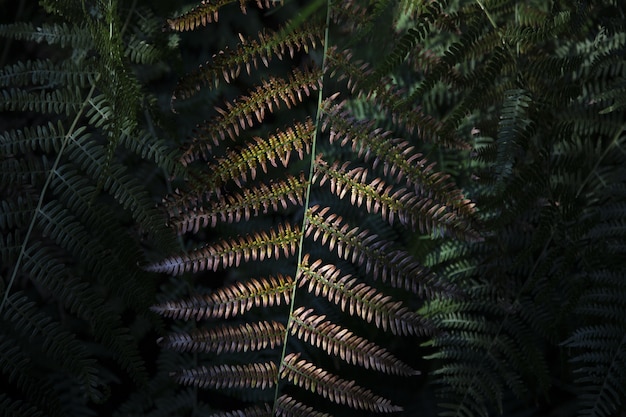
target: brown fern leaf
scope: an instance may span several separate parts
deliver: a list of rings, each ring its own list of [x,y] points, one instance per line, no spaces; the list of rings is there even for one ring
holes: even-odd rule
[[[310,48],[315,48],[318,42],[322,42],[323,26],[309,22],[299,26],[294,30],[283,29],[277,32],[266,30],[258,34],[258,40],[250,40],[239,35],[241,42],[234,51],[227,48],[212,57],[212,60],[190,73],[180,80],[172,96],[172,102],[178,99],[187,99],[193,96],[203,87],[217,88],[222,78],[228,83],[239,76],[243,66],[249,76],[252,68],[257,68],[259,59],[267,68],[273,56],[278,57],[281,61],[284,55],[288,54],[293,58],[295,53],[303,49],[307,54]]]
[[[416,194],[430,198],[435,202],[450,208],[451,212],[469,223],[475,216],[475,204],[464,197],[461,190],[457,188],[450,179],[449,175],[434,171],[435,163],[430,163],[418,153],[405,141],[389,138],[391,132],[385,132],[376,127],[370,122],[360,123],[344,110],[342,104],[332,105],[330,101],[326,101],[321,109],[325,114],[323,129],[330,127],[330,139],[331,143],[338,141],[342,146],[351,145],[353,151],[357,152],[366,162],[374,158],[373,167],[383,164],[383,172],[399,181],[405,180],[407,184],[415,187]],[[477,238],[476,232],[470,234]]]
[[[277,367],[275,363],[271,362],[264,363],[256,363],[241,365],[221,365],[209,367],[204,366],[192,369],[187,369],[171,373],[171,375],[176,382],[183,385],[190,385],[202,388],[211,388],[215,389],[224,388],[258,388],[263,389],[273,387],[277,381]]]
[[[218,158],[215,162],[209,164],[209,173],[203,177],[198,190],[193,189],[185,193],[177,192],[165,202],[170,218],[182,217],[187,213],[196,211],[204,202],[208,202],[213,195],[221,195],[220,187],[230,181],[234,181],[239,187],[243,187],[248,178],[255,179],[260,168],[266,174],[269,165],[277,168],[279,163],[284,167],[288,166],[291,156],[295,152],[300,160],[309,153],[315,128],[311,120],[307,118],[304,123],[297,122],[291,127],[278,131],[266,139],[254,137],[241,149],[229,150],[226,156]]]
[[[407,252],[393,248],[393,244],[383,240],[379,240],[377,235],[365,230],[345,224],[342,217],[330,212],[330,208],[315,206],[307,210],[307,223],[305,235],[328,246],[330,250],[336,250],[338,256],[358,265],[365,265],[366,273],[371,273],[375,279],[380,277],[384,283],[388,280],[392,286],[405,289],[426,298],[433,298],[443,294],[450,296],[459,295],[459,290],[451,283],[444,282],[427,268],[421,265]]]
[[[271,77],[267,80],[263,80],[262,85],[258,86],[249,96],[245,96],[231,103],[226,103],[225,108],[215,108],[219,115],[197,127],[193,142],[181,157],[181,162],[186,165],[196,160],[201,156],[206,160],[212,148],[211,144],[217,145],[228,137],[234,140],[242,130],[253,126],[255,117],[259,123],[263,121],[267,112],[273,112],[275,106],[278,110],[283,104],[289,108],[303,101],[305,97],[309,96],[312,90],[317,90],[321,82],[321,71],[317,69],[302,71],[295,68],[292,73],[287,79]]]
[[[351,49],[345,49],[338,52],[337,47],[333,46],[328,48],[326,59],[327,64],[330,71],[330,77],[336,78],[337,82],[347,78],[347,86],[351,93],[357,93],[359,82],[363,80],[373,72],[368,63],[360,60],[356,61],[352,59],[353,55]]]
[[[351,204],[359,208],[364,204],[369,213],[380,213],[383,218],[391,224],[397,219],[402,225],[410,226],[412,230],[418,229],[422,233],[427,233],[436,236],[442,236],[447,232],[464,237],[469,227],[462,219],[457,217],[447,206],[439,204],[428,198],[419,197],[412,191],[402,187],[397,188],[380,178],[369,179],[367,169],[360,167],[348,169],[352,162],[346,162],[340,166],[338,161],[329,167],[327,163],[318,157],[314,166],[315,170],[314,181],[319,180],[320,186],[329,181],[331,191],[342,199],[349,194]],[[471,230],[471,236],[476,235]]]
[[[265,403],[257,406],[252,406],[247,408],[233,411],[229,412],[224,412],[211,414],[207,417],[272,417],[272,408],[269,404]]]
[[[193,30],[200,26],[205,26],[210,23],[218,21],[219,13],[220,8],[228,4],[236,2],[238,0],[203,0],[200,4],[184,14],[176,18],[167,19],[167,25],[170,30],[182,32]],[[279,1],[263,0],[256,0],[257,7],[262,8],[268,8],[277,3]],[[239,0],[240,6],[243,13],[246,14],[246,6],[249,0]]]
[[[153,272],[167,273],[173,275],[179,275],[189,271],[195,273],[199,271],[210,270],[216,271],[220,267],[239,266],[242,260],[246,262],[258,260],[262,261],[266,258],[279,258],[281,253],[286,257],[293,255],[297,248],[300,237],[300,231],[298,227],[292,227],[289,223],[279,224],[277,230],[271,228],[269,232],[263,231],[233,239],[223,240],[185,254],[173,256],[148,266],[146,270]]]
[[[225,352],[244,352],[264,349],[268,347],[273,348],[278,345],[282,344],[285,332],[285,327],[282,323],[262,321],[254,323],[247,323],[236,326],[221,326],[213,329],[201,328],[188,333],[184,332],[171,334],[158,340],[159,345],[170,350],[196,352],[214,352],[218,354]]]
[[[248,220],[252,216],[256,216],[261,212],[266,213],[271,209],[276,211],[281,207],[285,210],[289,204],[302,206],[304,202],[304,194],[307,188],[307,182],[303,173],[299,178],[287,175],[285,180],[274,182],[269,185],[261,184],[255,187],[244,189],[242,193],[234,193],[224,196],[217,201],[213,201],[208,209],[200,207],[191,212],[173,220],[172,224],[177,228],[179,235],[191,231],[196,234],[200,227],[210,226],[215,227],[218,221],[231,223],[238,222],[242,219]]]
[[[277,399],[276,406],[276,410],[277,416],[282,417],[299,417],[303,416],[312,417],[332,417],[329,414],[316,411],[311,407],[305,405],[295,400],[287,395],[282,395]]]
[[[152,307],[151,310],[160,315],[167,318],[188,320],[192,319],[199,320],[214,318],[227,318],[242,314],[256,306],[269,307],[275,305],[280,305],[283,301],[288,304],[291,298],[291,294],[294,284],[293,277],[279,275],[273,277],[258,279],[251,279],[245,282],[238,282],[219,289],[208,295],[195,296],[187,299],[170,301]]]
[[[341,270],[333,265],[323,265],[322,261],[318,260],[309,265],[307,256],[299,266],[297,280],[299,287],[307,286],[307,290],[317,296],[321,295],[339,306],[343,312],[347,312],[351,315],[356,315],[369,323],[374,322],[377,327],[395,334],[408,335],[421,335],[434,334],[434,325],[421,316],[409,310],[399,301],[395,301],[391,296],[387,296],[350,275],[341,276]],[[405,371],[411,368],[405,367]]]
[[[370,391],[359,386],[353,381],[346,381],[304,360],[299,360],[299,354],[289,354],[284,359],[281,369],[281,378],[285,378],[296,385],[321,395],[336,403],[344,404],[356,409],[385,413],[402,411],[401,407],[393,405],[390,401],[374,394]]]
[[[303,306],[293,312],[290,333],[304,341],[324,350],[331,356],[338,356],[343,360],[349,363],[362,366],[367,369],[371,368],[386,373],[405,376],[419,375],[419,372],[414,370],[383,348],[361,337],[355,335],[350,331],[329,321],[324,320],[326,316],[320,316],[313,314],[313,309],[306,310]]]

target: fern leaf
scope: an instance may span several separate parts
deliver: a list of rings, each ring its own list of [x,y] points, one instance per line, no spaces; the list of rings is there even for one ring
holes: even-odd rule
[[[331,356],[337,356],[349,363],[362,366],[367,369],[371,368],[382,372],[404,376],[418,375],[419,373],[403,363],[386,350],[363,338],[355,335],[347,329],[326,320],[324,315],[320,316],[313,313],[313,309],[306,310],[303,306],[293,312],[290,330],[291,334],[311,344],[322,348]]]
[[[367,161],[373,160],[371,165],[375,168],[382,163],[384,175],[389,175],[398,182],[402,181],[414,187],[417,195],[430,197],[435,201],[451,208],[457,216],[469,219],[473,216],[475,204],[463,196],[460,190],[456,189],[448,176],[434,170],[434,164],[428,161],[405,141],[389,138],[390,133],[375,129],[370,124],[359,123],[344,109],[342,104],[331,106],[330,102],[326,102],[323,107],[325,114],[325,123],[322,128],[330,127],[330,143],[337,141],[343,146],[351,145],[352,149]]]
[[[44,413],[36,408],[38,407],[31,404],[27,404],[20,400],[13,400],[4,393],[0,394],[0,409],[4,413],[1,415],[8,417],[44,417]]]
[[[422,317],[403,306],[402,302],[393,300],[391,296],[386,296],[349,275],[341,277],[341,270],[332,265],[323,265],[320,259],[309,266],[307,257],[299,267],[298,285],[302,287],[308,284],[308,291],[317,295],[321,294],[350,314],[355,315],[368,322],[374,322],[376,326],[385,330],[389,329],[394,334],[425,334],[433,332],[430,323]]]
[[[37,377],[31,362],[31,358],[28,356],[21,345],[17,344],[15,339],[9,337],[3,332],[0,336],[0,365],[3,371],[3,374],[7,376],[10,383],[22,390],[26,395],[40,407],[48,411],[50,415],[58,417],[62,416],[59,400],[53,394],[53,389],[47,381]]]
[[[193,144],[187,149],[181,158],[182,163],[187,164],[198,158],[198,146],[203,153],[211,150],[211,143],[217,146],[221,141],[225,140],[227,136],[234,140],[239,135],[241,130],[254,126],[254,117],[260,123],[266,116],[266,112],[272,112],[284,105],[290,108],[300,102],[313,91],[318,89],[321,75],[320,70],[301,71],[295,68],[287,80],[280,78],[271,77],[255,89],[249,96],[245,96],[232,103],[228,102],[224,108],[215,108],[219,115],[210,121],[198,126]]]
[[[63,114],[67,115],[78,112],[84,100],[81,90],[78,87],[74,88],[69,87],[62,89],[58,89],[50,91],[42,91],[38,94],[20,89],[13,88],[2,90],[2,100],[0,103],[0,110],[11,111],[33,111],[41,113],[59,114]]]
[[[200,26],[205,26],[210,23],[218,21],[219,13],[220,8],[228,4],[236,2],[238,0],[203,0],[199,5],[179,17],[167,20],[167,24],[171,30],[180,31],[186,31],[193,30]],[[257,7],[262,8],[268,8],[279,2],[267,0],[256,0]],[[246,5],[249,0],[239,0],[240,6],[243,13],[246,13]]]
[[[39,43],[45,42],[52,45],[54,44],[58,45],[62,48],[69,47],[80,50],[87,50],[93,47],[93,40],[85,28],[74,25],[71,26],[66,23],[58,24],[43,24],[39,27],[32,24],[19,22],[6,25],[0,25],[0,36],[7,37],[18,40],[31,41]]]
[[[272,411],[272,407],[268,404],[254,406],[230,412],[227,412],[211,414],[209,417],[271,417]]]
[[[56,63],[50,60],[30,60],[28,61],[20,61],[11,66],[4,67],[0,72],[0,86],[5,87],[13,86],[18,87],[36,85],[48,86],[65,85],[76,85],[83,88],[94,84],[96,79],[97,74],[95,70],[90,70],[88,64],[86,68],[77,66],[73,63],[66,61],[60,63]]]
[[[277,377],[277,368],[275,363],[271,362],[264,363],[255,363],[243,365],[222,365],[210,367],[203,366],[198,368],[178,371],[171,374],[175,381],[183,385],[191,385],[203,388],[211,388],[215,389],[224,388],[257,388],[264,389],[273,387],[276,383]]]
[[[179,192],[169,198],[166,202],[170,217],[179,217],[186,213],[195,211],[202,201],[207,200],[214,194],[221,195],[220,187],[230,181],[234,181],[239,187],[243,187],[248,178],[255,179],[260,168],[263,172],[267,172],[268,164],[277,168],[279,163],[286,168],[293,152],[297,152],[298,158],[302,159],[310,150],[314,126],[309,118],[303,123],[295,123],[293,127],[278,131],[266,139],[255,137],[242,149],[235,151],[227,151],[227,156],[219,158],[208,166],[210,171],[202,181],[202,186],[199,191]]]
[[[211,318],[226,318],[244,313],[256,305],[266,307],[281,304],[283,299],[288,304],[294,284],[292,277],[277,276],[258,280],[252,279],[243,283],[236,283],[217,290],[209,295],[193,297],[186,300],[172,301],[152,307],[153,311],[167,318],[188,320],[192,318],[199,320]]]
[[[319,394],[332,401],[341,404],[345,404],[356,409],[380,412],[393,412],[402,411],[401,407],[393,405],[390,401],[374,394],[370,391],[355,384],[354,381],[346,381],[304,360],[299,360],[299,354],[289,354],[284,359],[281,373],[281,377],[287,379],[298,386]]]
[[[197,352],[214,352],[218,354],[225,352],[242,352],[272,348],[282,343],[285,331],[285,326],[277,322],[265,322],[247,323],[237,326],[223,326],[213,329],[198,329],[191,333],[174,333],[158,340],[160,345],[171,350]]]
[[[256,69],[259,59],[267,67],[274,55],[281,59],[288,53],[292,58],[296,52],[302,50],[308,53],[309,47],[315,48],[317,43],[321,41],[320,36],[322,29],[319,25],[305,24],[292,31],[285,29],[275,32],[267,30],[258,34],[258,40],[250,40],[240,35],[240,42],[235,50],[226,49],[213,56],[211,61],[188,74],[178,82],[177,86],[172,95],[172,101],[179,99],[188,99],[198,92],[203,86],[217,88],[222,77],[228,84],[239,76],[242,66],[250,76],[252,67]]]
[[[278,416],[285,417],[297,417],[305,415],[311,417],[331,417],[329,414],[316,411],[311,407],[305,405],[286,395],[282,395],[277,399],[276,404],[276,411]]]
[[[329,181],[331,191],[342,199],[349,194],[351,204],[357,207],[364,205],[368,212],[379,214],[392,225],[396,219],[401,224],[424,233],[441,236],[447,231],[463,236],[468,226],[445,206],[438,204],[427,198],[422,198],[405,188],[395,188],[379,177],[373,179],[369,178],[367,169],[360,167],[348,169],[351,163],[347,162],[341,165],[337,162],[330,166],[324,161],[318,158],[315,165],[314,181],[319,180],[320,186]]]
[[[90,358],[86,349],[69,333],[63,330],[60,324],[53,322],[49,316],[36,311],[35,303],[31,302],[20,292],[13,294],[9,297],[3,318],[6,323],[10,323],[13,328],[31,342],[36,338],[43,338],[40,345],[45,349],[42,353],[61,366],[63,370],[80,381],[85,393],[91,400],[98,401],[103,399],[103,394],[97,389],[102,383],[95,368],[96,362]]]
[[[290,204],[303,206],[304,202],[304,194],[308,185],[302,173],[299,179],[287,175],[287,179],[272,183],[268,186],[264,184],[251,188],[244,189],[242,193],[232,193],[213,202],[206,210],[202,207],[191,213],[187,213],[179,218],[175,218],[172,222],[181,234],[191,231],[195,233],[202,227],[208,226],[215,227],[218,220],[229,223],[238,222],[242,219],[248,220],[252,216],[257,216],[260,212],[267,213],[271,207],[276,212],[281,206],[284,210]]]
[[[352,227],[343,221],[342,217],[330,212],[329,208],[322,208],[315,206],[308,210],[307,218],[308,223],[305,231],[305,235],[328,246],[330,250],[335,250],[340,257],[359,265],[365,265],[366,273],[370,273],[376,278],[380,278],[384,282],[390,281],[391,286],[402,288],[428,298],[434,297],[437,293],[450,294],[458,293],[454,286],[441,281],[434,274],[411,257],[407,252],[393,248],[392,243],[381,240],[374,234],[356,227]]]
[[[502,109],[499,125],[497,158],[494,169],[497,183],[501,185],[512,175],[515,160],[521,157],[519,154],[525,138],[527,138],[532,125],[526,115],[531,99],[524,90],[516,90],[507,92],[507,99]]]
[[[189,253],[184,255],[174,256],[148,266],[147,270],[153,272],[163,272],[175,275],[179,275],[190,271],[195,272],[206,270],[216,270],[220,267],[238,266],[242,260],[246,262],[271,258],[279,258],[282,254],[287,258],[295,253],[300,237],[300,229],[287,223],[285,225],[279,224],[278,228],[260,232],[235,239],[224,240]]]

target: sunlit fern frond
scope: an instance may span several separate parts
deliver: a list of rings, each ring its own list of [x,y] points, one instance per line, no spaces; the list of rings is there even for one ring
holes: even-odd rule
[[[253,279],[240,283],[236,283],[217,290],[209,295],[192,297],[184,300],[169,301],[160,305],[153,306],[152,310],[166,317],[187,320],[191,318],[198,320],[209,318],[226,318],[244,313],[253,307],[278,305],[284,302],[288,303],[295,284],[292,278],[279,275],[280,276],[261,279]]]

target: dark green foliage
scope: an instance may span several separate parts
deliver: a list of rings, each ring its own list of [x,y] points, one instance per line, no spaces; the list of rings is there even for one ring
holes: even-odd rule
[[[154,203],[165,188],[146,182],[140,165],[159,176],[175,175],[180,166],[171,155],[170,146],[156,137],[156,126],[148,124],[158,112],[152,97],[144,93],[137,75],[144,64],[162,64],[169,51],[159,45],[161,20],[136,3],[119,11],[117,2],[41,2],[50,15],[34,14],[46,22],[11,23],[0,26],[0,35],[13,41],[13,47],[40,45],[42,55],[31,57],[17,53],[19,60],[6,63],[0,72],[3,123],[0,138],[1,171],[0,252],[2,256],[0,291],[1,385],[8,388],[1,399],[2,415],[86,416],[118,406],[121,400],[110,395],[121,382],[138,388],[149,379],[145,358],[138,343],[158,322],[147,313],[155,294],[156,282],[141,269],[146,244],[153,248],[171,247],[173,238],[160,219]]]

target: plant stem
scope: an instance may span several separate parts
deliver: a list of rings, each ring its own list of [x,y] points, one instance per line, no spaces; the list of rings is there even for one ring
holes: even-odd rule
[[[297,259],[297,266],[295,275],[293,288],[291,292],[290,303],[290,309],[284,337],[277,378],[273,404],[272,415],[276,415],[277,407],[277,402],[279,395],[279,383],[283,362],[286,355],[287,343],[294,309],[297,286],[296,280],[299,274],[300,267],[304,254],[303,248],[304,244],[305,227],[308,220],[306,212],[310,204],[310,199],[316,154],[316,147],[318,136],[320,135],[321,115],[321,110],[323,99],[323,81],[318,93],[318,100],[315,121],[315,126],[311,148],[307,188],[305,194],[304,210]],[[326,62],[329,39],[330,17],[331,0],[327,0],[327,4],[323,55],[322,70],[322,78]]]
[[[96,87],[99,75],[94,82],[86,98],[83,102],[71,125],[69,130],[64,137],[63,141],[52,167],[47,177],[39,196],[38,202],[29,225],[27,232],[21,245],[20,252],[8,284],[4,292],[4,296],[0,305],[0,314],[8,300],[10,291],[15,281],[23,259],[26,253],[26,250],[38,216],[42,208],[45,195],[50,185],[52,180],[56,173],[62,156],[76,128],[78,122],[90,101]]]

